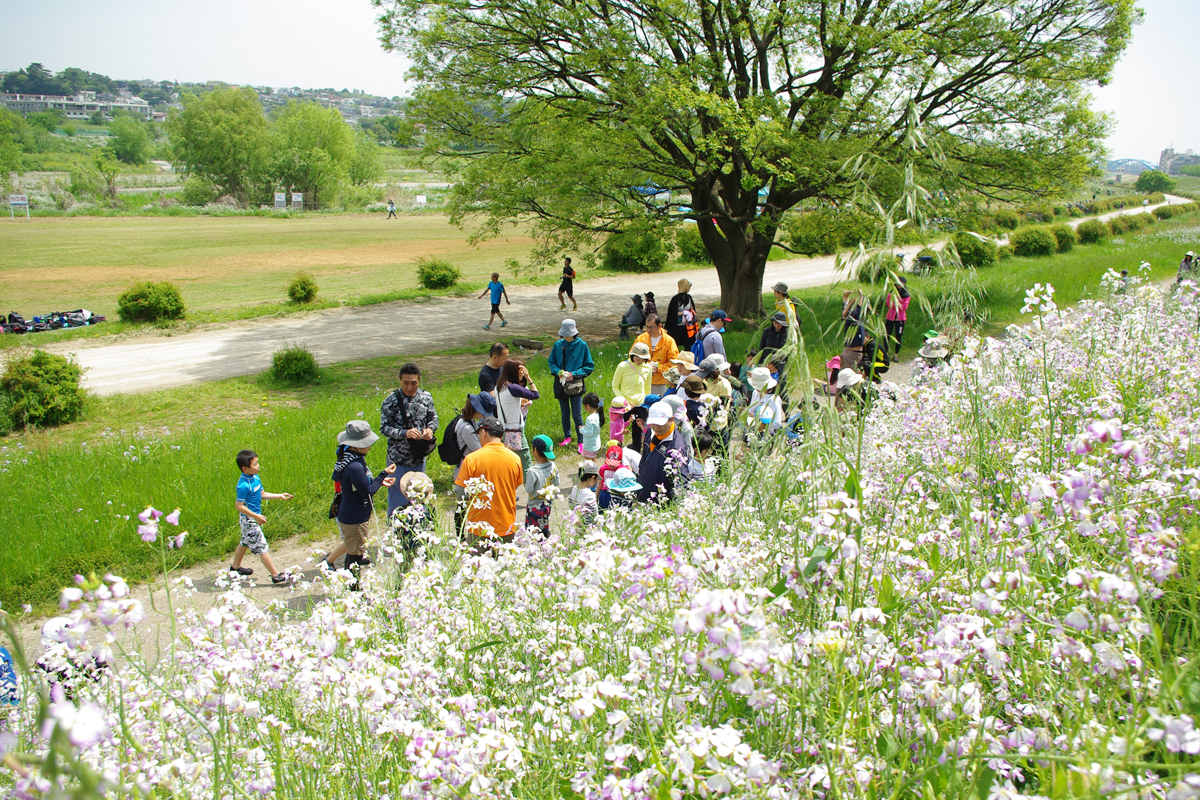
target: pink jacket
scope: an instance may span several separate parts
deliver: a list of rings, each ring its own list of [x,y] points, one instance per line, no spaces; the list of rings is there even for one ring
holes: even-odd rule
[[[906,321],[907,310],[912,296],[900,298],[895,292],[888,294],[885,303],[887,309],[886,316],[886,320],[891,321]]]

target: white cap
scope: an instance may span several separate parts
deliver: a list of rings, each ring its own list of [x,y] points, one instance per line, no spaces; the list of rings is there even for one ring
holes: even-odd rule
[[[664,402],[660,401],[653,404],[649,409],[647,423],[652,425],[657,424],[664,424],[671,420],[673,416],[671,406]]]

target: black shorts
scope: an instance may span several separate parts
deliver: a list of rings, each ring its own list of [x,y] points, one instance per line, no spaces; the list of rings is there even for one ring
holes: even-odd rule
[[[573,282],[570,280],[563,280],[560,284],[559,288],[559,292],[563,292],[569,296],[573,296]]]
[[[500,314],[500,307],[499,303],[491,303],[491,314]]]

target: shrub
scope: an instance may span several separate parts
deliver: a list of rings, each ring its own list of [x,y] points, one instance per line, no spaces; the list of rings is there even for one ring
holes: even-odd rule
[[[297,384],[310,383],[319,377],[319,369],[314,355],[304,344],[294,344],[286,347],[273,353],[271,367],[268,373],[269,378],[275,382],[293,385]]]
[[[995,212],[994,217],[997,226],[1006,230],[1012,230],[1016,229],[1020,222],[1019,216],[1015,212],[1005,209],[1000,209]]]
[[[1129,221],[1129,217],[1123,215],[1119,215],[1108,220],[1108,225],[1111,231],[1115,236],[1129,231],[1132,227]]]
[[[78,385],[82,372],[78,364],[66,357],[34,349],[32,354],[11,358],[0,381],[0,403],[3,407],[3,422],[18,430],[30,426],[49,426],[65,424],[76,420],[82,412],[87,393]]]
[[[712,259],[701,239],[698,229],[695,225],[686,225],[677,232],[676,239],[676,245],[679,252],[681,261],[689,263],[711,263]]]
[[[1137,214],[1135,215],[1127,215],[1123,217],[1128,231],[1138,231],[1142,230],[1147,226],[1142,214]]]
[[[1080,243],[1087,244],[1092,244],[1100,242],[1111,234],[1111,230],[1105,222],[1098,220],[1087,220],[1078,226],[1076,230]]]
[[[1026,227],[1015,230],[1010,237],[1011,244],[1016,255],[1025,257],[1053,255],[1057,248],[1057,240],[1047,227]]]
[[[977,268],[993,266],[997,263],[997,245],[989,239],[984,239],[965,231],[959,231],[953,235],[953,243],[959,254],[961,262],[964,267]]]
[[[185,181],[181,197],[183,203],[187,205],[204,206],[216,200],[218,195],[218,190],[214,184],[198,176],[191,176]]]
[[[1160,220],[1169,219],[1175,215],[1175,206],[1166,206],[1161,206],[1153,210],[1153,214]]]
[[[127,322],[138,322],[180,319],[184,317],[185,309],[182,297],[177,287],[169,282],[142,282],[132,286],[118,297],[118,314],[121,320]]]
[[[1157,218],[1152,214],[1148,212],[1144,212],[1135,216],[1135,218],[1141,221],[1141,227],[1146,228],[1151,226],[1157,222]]]
[[[292,302],[299,303],[310,303],[315,299],[318,293],[318,286],[314,279],[310,274],[301,272],[297,274],[290,284],[287,291],[288,295]]]
[[[1040,206],[1032,206],[1022,209],[1020,213],[1025,223],[1047,223],[1052,221],[1054,216],[1054,211],[1048,206],[1042,205]]]
[[[999,246],[997,252],[997,258],[1001,261],[1009,259],[1015,256],[1013,249],[1010,245]]]
[[[461,278],[460,270],[445,260],[434,257],[421,257],[417,262],[417,274],[420,285],[426,289],[437,290],[449,288],[455,285]]]
[[[1056,252],[1063,253],[1070,251],[1077,242],[1078,237],[1075,231],[1071,226],[1063,224],[1051,226],[1050,231],[1056,241]]]
[[[602,247],[604,255],[603,267],[616,271],[645,273],[661,271],[665,266],[670,254],[668,249],[661,239],[652,231],[637,232],[631,231],[610,236]]]

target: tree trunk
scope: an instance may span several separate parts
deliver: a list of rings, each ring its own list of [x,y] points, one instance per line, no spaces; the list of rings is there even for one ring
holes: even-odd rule
[[[762,318],[762,286],[766,263],[777,226],[767,224],[759,231],[751,224],[714,222],[710,219],[702,219],[697,222],[699,232],[717,270],[721,289],[721,308],[732,317],[756,320]]]

